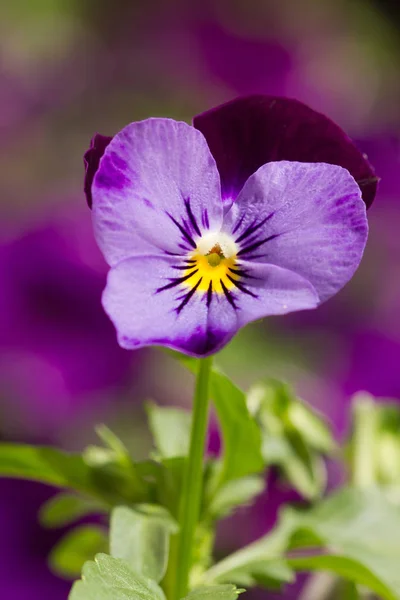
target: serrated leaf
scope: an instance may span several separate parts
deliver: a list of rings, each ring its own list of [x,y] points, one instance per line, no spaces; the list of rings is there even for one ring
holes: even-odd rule
[[[158,406],[152,403],[147,403],[147,410],[150,429],[152,433],[157,450],[163,458],[169,458],[187,456],[189,448],[191,421],[191,414],[183,409]]]
[[[99,502],[87,499],[77,495],[71,494],[66,492],[62,492],[54,496],[41,506],[39,513],[39,521],[45,527],[49,528],[62,527],[74,522],[89,514],[103,512],[107,511],[105,506]]]
[[[308,551],[306,556],[290,558],[289,564],[297,570],[312,570],[319,569],[332,571],[357,583],[364,585],[386,600],[400,600],[400,573],[399,569],[400,559],[400,512],[387,501],[382,491],[375,489],[364,490],[347,488],[331,496],[307,514],[299,517],[298,532],[295,538],[295,545],[299,546],[299,532],[305,545],[324,547],[324,554],[318,551],[316,555]]]
[[[193,590],[186,596],[184,600],[236,600],[239,594],[243,592],[243,589],[238,589],[235,585],[227,584],[226,585],[208,586],[197,588]]]
[[[213,518],[221,518],[230,514],[234,508],[250,504],[265,488],[265,481],[263,477],[257,476],[249,476],[229,481],[223,485],[214,495],[211,502],[207,508],[207,513]]]
[[[107,537],[105,531],[94,525],[82,525],[71,530],[63,537],[53,549],[49,557],[49,564],[52,571],[58,575],[70,579],[75,579],[80,573],[85,562],[94,558],[97,553],[106,551],[108,544]]]
[[[113,557],[124,559],[135,572],[159,582],[165,574],[168,562],[170,534],[177,531],[177,526],[166,509],[158,506],[136,507],[136,511],[122,505],[114,509],[111,516],[110,539],[110,552]]]
[[[95,561],[88,562],[84,565],[82,573],[82,579],[74,584],[69,596],[69,600],[165,600],[164,594],[160,587],[155,582],[136,573],[121,559],[114,558],[104,554],[100,554],[96,556]]]

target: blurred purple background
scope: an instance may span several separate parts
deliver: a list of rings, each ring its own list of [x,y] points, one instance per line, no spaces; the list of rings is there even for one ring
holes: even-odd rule
[[[130,353],[118,348],[113,329],[99,304],[107,270],[92,237],[90,218],[82,192],[83,154],[94,131],[111,135],[129,122],[152,116],[168,116],[189,121],[196,113],[241,94],[262,93],[295,96],[338,122],[368,155],[382,180],[377,198],[370,212],[370,239],[364,262],[353,281],[335,298],[316,311],[277,318],[249,327],[221,354],[220,361],[244,386],[259,376],[274,374],[293,381],[303,396],[331,418],[336,434],[343,437],[348,421],[349,395],[363,388],[379,396],[400,398],[400,321],[397,310],[400,304],[400,134],[400,15],[395,3],[363,0],[233,1],[154,1],[24,0],[1,7],[0,118],[2,153],[0,168],[0,434],[6,440],[56,444],[73,450],[93,441],[93,425],[104,420],[123,436],[139,458],[150,448],[139,403],[146,398],[177,404],[189,401],[187,381],[181,385],[170,363],[154,351]],[[18,600],[66,600],[69,584],[49,573],[45,559],[59,534],[41,529],[36,520],[37,508],[53,491],[39,485],[1,480],[0,485],[0,574],[3,597]],[[265,532],[281,499],[291,499],[290,491],[275,492],[253,510],[247,538]],[[244,540],[222,540],[224,548]],[[263,591],[261,598],[276,597]]]

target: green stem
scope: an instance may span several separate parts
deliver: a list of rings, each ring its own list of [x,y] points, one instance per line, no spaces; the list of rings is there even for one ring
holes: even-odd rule
[[[175,591],[172,595],[172,600],[179,600],[187,594],[189,583],[189,576],[192,563],[193,550],[195,531],[199,518],[202,494],[204,449],[208,422],[209,388],[209,382],[212,363],[212,357],[200,359],[199,369],[197,377],[194,398],[189,455],[183,480],[179,522],[180,528],[178,540],[176,568]]]
[[[373,400],[367,393],[359,393],[354,401],[353,412],[354,429],[353,434],[352,482],[355,487],[362,488],[367,488],[373,486],[376,482],[376,460],[375,456],[376,448],[376,435],[377,421],[376,408]]]

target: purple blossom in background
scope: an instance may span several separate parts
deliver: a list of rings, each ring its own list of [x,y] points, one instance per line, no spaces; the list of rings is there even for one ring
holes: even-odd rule
[[[0,525],[2,534],[0,548],[0,563],[1,597],[8,600],[66,600],[71,584],[52,574],[47,567],[47,559],[50,552],[60,537],[60,531],[46,530],[39,525],[37,514],[41,505],[54,493],[46,486],[25,481],[1,479],[0,484]]]
[[[153,344],[164,345],[195,356],[208,355],[222,348],[243,325],[262,317],[315,307],[336,293],[352,276],[360,261],[367,238],[367,223],[360,188],[366,204],[371,205],[376,188],[376,178],[370,165],[343,132],[328,119],[294,100],[258,96],[234,101],[194,118],[194,127],[168,119],[150,119],[129,125],[111,140],[97,135],[85,157],[86,172],[85,189],[89,203],[93,199],[93,221],[96,238],[111,269],[103,298],[103,306],[116,327],[120,346],[131,349]]]
[[[201,21],[196,21],[193,27],[193,35],[199,46],[203,62],[213,80],[220,82],[227,86],[236,94],[247,94],[256,92],[274,94],[284,94],[289,74],[293,69],[293,56],[289,49],[277,41],[269,38],[258,39],[230,29],[210,15],[210,17]]]
[[[36,431],[39,437],[54,438],[59,427],[65,425],[65,419],[71,419],[84,409],[90,401],[90,394],[126,384],[132,358],[116,344],[112,327],[100,307],[100,298],[105,279],[104,271],[95,269],[83,261],[70,233],[66,235],[58,221],[41,226],[0,247],[0,278],[2,290],[0,312],[0,351],[2,355],[0,370],[1,385],[9,404],[6,416],[12,415],[18,432],[28,427],[31,435]],[[94,247],[82,249],[88,255],[94,251]]]

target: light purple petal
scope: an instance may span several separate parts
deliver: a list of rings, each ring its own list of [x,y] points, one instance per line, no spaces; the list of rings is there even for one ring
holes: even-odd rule
[[[109,265],[114,265],[121,260],[140,254],[156,254],[160,251],[182,254],[194,248],[194,240],[206,230],[219,228],[222,218],[222,206],[219,176],[215,162],[201,133],[185,123],[166,119],[150,119],[130,124],[114,137],[107,147],[101,160],[92,185],[94,231],[98,242]]]
[[[321,163],[312,164],[281,161],[266,164],[250,177],[224,220],[224,230],[233,234],[239,246],[238,258],[245,260],[274,264],[299,274],[313,284],[322,302],[340,290],[353,275],[361,259],[367,239],[368,230],[365,205],[361,198],[359,187],[348,171],[338,166]]]
[[[107,285],[103,295],[103,306],[116,327],[120,345],[128,349],[133,349],[149,345],[163,345],[194,356],[203,356],[215,352],[229,341],[238,328],[236,311],[230,306],[224,296],[214,295],[210,311],[207,306],[207,295],[194,291],[188,299],[189,288],[182,285],[175,285],[166,289],[160,289],[170,285],[174,277],[179,277],[180,273],[172,268],[177,264],[172,257],[153,256],[151,257],[134,257],[121,262],[110,270]]]
[[[285,314],[296,311],[315,308],[319,303],[319,297],[313,286],[303,277],[291,271],[272,264],[254,263],[243,261],[239,267],[248,275],[238,282],[242,289],[232,290],[237,307],[238,326],[241,327],[250,322],[267,316]]]

